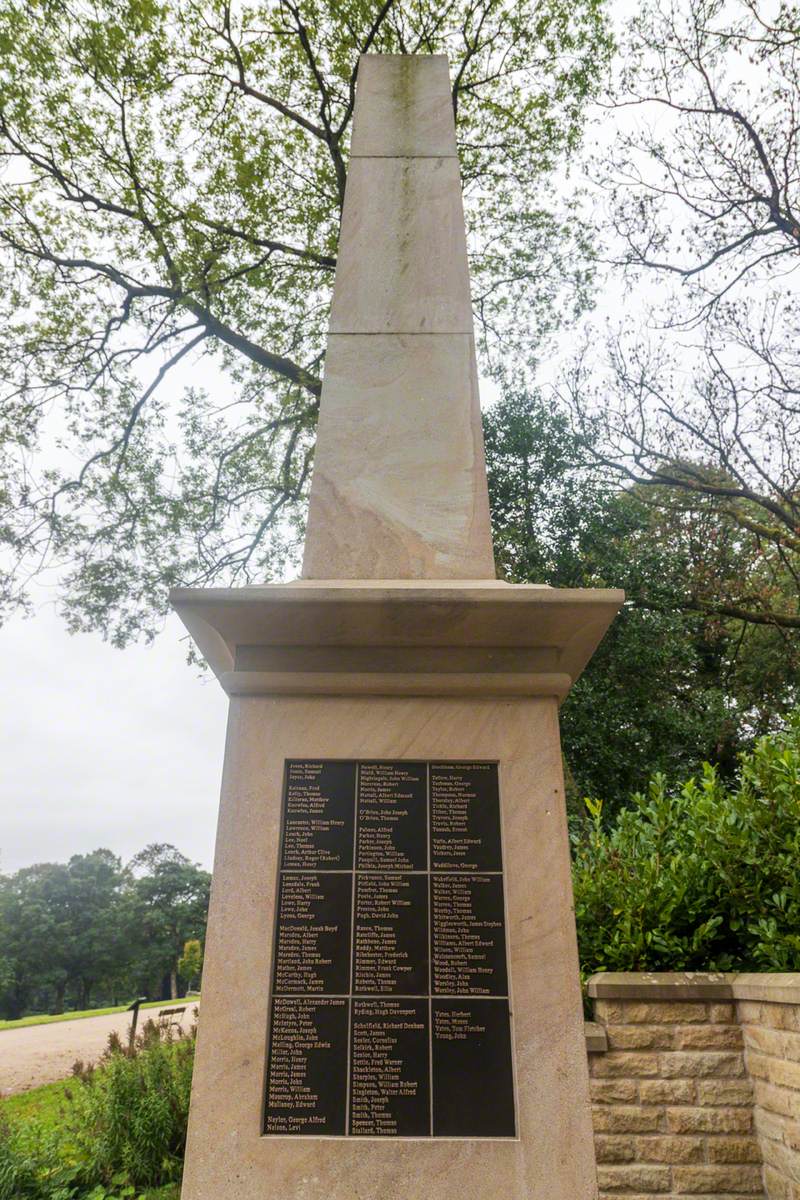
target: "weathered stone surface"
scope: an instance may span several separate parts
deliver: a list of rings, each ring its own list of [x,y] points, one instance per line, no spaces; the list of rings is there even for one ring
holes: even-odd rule
[[[356,158],[350,163],[342,222],[330,328],[330,333],[473,333],[464,221],[457,158]]]
[[[419,1200],[484,1200],[488,1194],[507,1200],[592,1200],[595,1186],[583,1021],[575,962],[575,937],[570,910],[571,881],[555,701],[455,700],[451,698],[249,697],[232,700],[203,984],[203,1022],[198,1041],[193,1106],[201,1120],[191,1122],[182,1200]],[[263,1138],[260,1125],[266,1043],[276,867],[280,832],[280,798],[286,757],[440,760],[499,760],[503,765],[502,810],[510,971],[513,986],[519,1140],[493,1141],[457,1140]],[[548,849],[531,855],[530,846]]]
[[[739,1077],[745,1075],[742,1054],[710,1051],[693,1053],[680,1051],[661,1055],[659,1074],[665,1078],[688,1077]]]
[[[611,1049],[615,1050],[664,1049],[671,1048],[673,1044],[673,1029],[663,1024],[650,1026],[642,1025],[616,1025],[607,1027],[608,1044]]]
[[[703,1162],[705,1158],[705,1140],[701,1137],[676,1136],[638,1137],[635,1143],[635,1158],[641,1162],[669,1164]]]
[[[636,1108],[630,1101],[617,1105],[610,1092],[602,1120],[603,1129],[630,1127],[634,1157],[626,1141],[623,1157],[613,1158],[614,1134],[596,1134],[608,1138],[603,1156],[607,1170],[617,1163],[628,1172],[655,1162],[670,1166],[670,1191],[636,1189],[636,1195],[674,1200],[685,1195],[709,1200],[730,1200],[737,1196],[763,1196],[768,1200],[800,1200],[800,1004],[795,999],[800,981],[796,975],[700,977],[622,976],[596,978],[597,1012],[603,1012],[615,1058],[609,1083],[635,1085],[641,1113],[652,1103],[660,1123],[650,1131],[635,1132]],[[674,1049],[658,1053],[659,1071],[655,1077],[625,1079],[624,1060],[629,1059],[634,1067],[643,1054],[654,1049],[652,1030],[660,1029]],[[634,1188],[611,1186],[600,1195],[633,1197]],[[709,999],[707,989],[721,990],[728,986],[733,1002]],[[674,986],[675,1002],[664,1001],[665,988]],[[658,998],[658,1017],[652,1011],[650,997]],[[624,1108],[620,1124],[615,1124],[615,1114]]]
[[[604,1055],[599,1055],[592,1059],[591,1072],[594,1077],[652,1077],[660,1075],[659,1064],[659,1055],[652,1053],[632,1053],[612,1051]]]
[[[350,154],[351,160],[361,157],[455,156],[457,152],[451,100],[448,61],[446,56],[365,55],[359,63],[357,85],[358,100],[354,120]]]
[[[755,1082],[755,1104],[765,1109],[796,1120],[800,1120],[800,1094],[792,1090],[781,1087],[758,1078]]]
[[[607,999],[619,999],[675,1002],[679,1001],[728,1000],[732,998],[731,982],[735,976],[712,972],[603,972],[592,977],[587,984],[588,994],[592,997]]]
[[[683,1027],[680,1026],[674,1030],[674,1044],[676,1049],[686,1050],[703,1049],[719,1050],[736,1049],[740,1048],[742,1044],[742,1031],[738,1026],[732,1025],[707,1024]]]
[[[693,1104],[696,1099],[697,1085],[694,1080],[670,1079],[650,1079],[642,1080],[639,1087],[640,1102],[648,1104]]]
[[[735,1163],[760,1164],[762,1157],[758,1142],[755,1138],[720,1135],[716,1137],[709,1138],[706,1143],[708,1158],[711,1163]]]
[[[360,61],[353,152],[348,174],[322,394],[303,566],[303,579],[494,579],[495,573],[490,527],[462,200],[446,59],[364,58]]]
[[[698,1080],[697,1085],[698,1104],[716,1106],[724,1105],[733,1106],[748,1106],[752,1104],[753,1096],[753,1083],[748,1079],[735,1080],[725,1079],[715,1079],[711,1080]]]
[[[684,1001],[679,998],[674,1001],[655,999],[651,1000],[627,998],[618,1003],[619,1022],[649,1024],[663,1023],[669,1025],[680,1023],[704,1023],[708,1020],[707,1005],[703,1002],[694,1002]],[[653,989],[656,995],[660,995],[661,989]]]
[[[636,1133],[655,1132],[662,1129],[665,1110],[653,1107],[598,1105],[591,1110],[595,1132],[626,1133]]]
[[[636,1156],[634,1139],[629,1136],[598,1134],[595,1138],[595,1151],[598,1162],[624,1163],[633,1161]]]
[[[711,1194],[730,1193],[741,1195],[761,1196],[763,1193],[760,1169],[749,1166],[733,1166],[710,1165],[706,1166],[675,1167],[673,1173],[673,1189],[679,1194]]]
[[[746,1047],[759,1053],[794,1062],[800,1062],[800,1033],[789,1032],[768,1027],[761,1027],[753,1025],[745,1025],[744,1038]]]
[[[670,1190],[670,1171],[667,1167],[638,1165],[628,1166],[624,1165],[613,1167],[602,1165],[598,1167],[598,1183],[601,1188],[610,1188],[628,1191],[634,1190],[651,1193],[666,1192]]]
[[[593,1101],[600,1103],[628,1104],[637,1100],[637,1081],[633,1080],[593,1078],[590,1081],[590,1093]]]
[[[494,566],[473,338],[465,335],[379,336],[336,336],[329,341],[304,559],[304,577],[317,579],[350,578],[493,578]]]
[[[705,1132],[714,1133],[749,1132],[752,1125],[752,1115],[749,1109],[721,1107],[717,1108],[689,1107],[667,1108],[666,1117],[667,1130],[674,1133],[698,1133]]]
[[[748,1051],[747,1060],[749,1074],[758,1079],[764,1079],[773,1084],[796,1091],[800,1094],[800,1062],[764,1055]]]

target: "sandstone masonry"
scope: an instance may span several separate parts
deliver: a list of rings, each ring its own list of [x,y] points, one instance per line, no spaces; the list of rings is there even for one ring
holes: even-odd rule
[[[588,983],[596,1023],[588,1037],[593,1113],[600,1199],[657,1200],[733,1200],[746,1196],[778,1200],[800,1200],[800,975],[634,974],[600,974]]]

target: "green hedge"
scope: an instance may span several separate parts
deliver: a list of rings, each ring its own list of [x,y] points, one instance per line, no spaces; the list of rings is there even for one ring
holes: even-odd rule
[[[662,970],[800,971],[800,710],[791,716],[787,730],[759,739],[752,752],[742,755],[735,783],[724,785],[710,765],[681,786],[670,788],[662,776],[654,776],[645,794],[636,794],[609,826],[603,820],[602,803],[588,800],[584,826],[573,832],[574,890],[582,972]]]

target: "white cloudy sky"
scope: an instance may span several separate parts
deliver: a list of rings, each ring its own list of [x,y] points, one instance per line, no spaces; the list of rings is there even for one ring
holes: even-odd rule
[[[104,644],[99,635],[68,635],[49,601],[43,598],[36,617],[13,620],[0,630],[2,685],[0,693],[0,870],[7,873],[39,861],[59,861],[104,845],[127,859],[153,840],[171,842],[194,860],[211,866],[227,707],[225,697],[213,677],[199,679],[196,670],[187,666],[180,624],[174,617],[154,645],[117,651]]]

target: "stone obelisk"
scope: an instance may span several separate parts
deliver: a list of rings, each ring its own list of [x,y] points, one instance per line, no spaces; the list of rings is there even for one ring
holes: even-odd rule
[[[172,601],[231,699],[182,1200],[591,1200],[596,1190],[558,725],[558,705],[584,667],[622,601],[622,593],[501,584],[495,579],[479,407],[463,216],[447,63],[443,57],[362,57],[322,397],[302,581],[238,589],[177,589]]]

